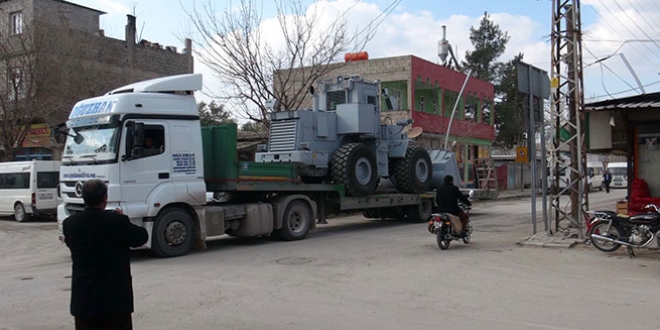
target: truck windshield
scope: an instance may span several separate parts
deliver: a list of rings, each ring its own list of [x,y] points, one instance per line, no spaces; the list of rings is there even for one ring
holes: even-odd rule
[[[93,162],[114,160],[117,152],[120,131],[120,127],[117,123],[109,124],[84,126],[71,128],[65,144],[63,159],[67,159],[77,162]]]

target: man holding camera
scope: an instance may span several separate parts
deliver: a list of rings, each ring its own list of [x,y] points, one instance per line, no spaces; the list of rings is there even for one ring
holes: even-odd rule
[[[105,210],[107,203],[107,185],[103,181],[94,179],[85,182],[82,188],[82,196],[86,207],[83,212],[73,215],[63,221],[63,231],[65,241],[71,252],[72,260],[72,287],[70,313],[75,317],[75,326],[76,330],[87,329],[132,329],[133,295],[129,253],[131,247],[139,247],[147,242],[149,233],[143,228],[132,224],[127,216],[123,215],[120,209],[110,212]]]

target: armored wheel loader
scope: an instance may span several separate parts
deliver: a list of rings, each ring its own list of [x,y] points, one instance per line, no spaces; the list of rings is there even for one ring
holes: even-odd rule
[[[389,97],[383,93],[379,82],[367,82],[359,76],[338,77],[336,81],[327,79],[319,82],[316,89],[309,88],[314,97],[312,109],[289,110],[270,113],[271,126],[268,145],[259,147],[264,151],[256,154],[256,162],[273,163],[296,163],[303,181],[314,183],[329,182],[344,185],[348,196],[367,196],[373,194],[381,178],[390,180],[400,193],[421,193],[429,188],[432,177],[432,166],[430,158],[426,150],[411,143],[404,131],[404,127],[413,122],[409,120],[399,121],[394,125],[381,124],[381,102],[390,103]]]

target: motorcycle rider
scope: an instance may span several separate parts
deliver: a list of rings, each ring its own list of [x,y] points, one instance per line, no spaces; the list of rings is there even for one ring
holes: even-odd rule
[[[471,203],[467,197],[461,193],[458,187],[453,184],[454,183],[453,176],[447,174],[444,178],[444,184],[437,190],[436,200],[438,207],[438,212],[451,214],[459,217],[460,221],[461,221],[463,230],[460,234],[461,238],[465,236],[467,232],[469,217],[458,205],[458,200],[471,207]]]

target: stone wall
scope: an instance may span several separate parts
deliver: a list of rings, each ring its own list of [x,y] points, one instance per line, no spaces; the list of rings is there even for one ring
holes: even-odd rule
[[[192,44],[188,39],[178,52],[174,47],[165,47],[149,42],[135,43],[135,18],[129,15],[126,39],[122,40],[106,37],[99,29],[99,11],[91,8],[86,8],[66,1],[52,0],[9,0],[0,2],[0,41],[6,45],[28,41],[28,48],[21,47],[15,55],[0,57],[0,82],[7,82],[4,58],[23,59],[28,52],[37,59],[29,60],[25,71],[36,72],[36,75],[25,77],[36,84],[38,92],[31,100],[36,100],[40,107],[37,112],[50,127],[64,122],[75,103],[83,99],[98,96],[118,87],[143,80],[166,76],[193,72]],[[9,14],[16,11],[23,11],[24,34],[20,36],[9,36]],[[57,152],[53,152],[54,159],[59,159]],[[5,84],[1,83],[0,90],[4,88]]]
[[[97,33],[99,30],[99,16],[102,12],[94,9],[81,6],[68,2],[64,2],[52,0],[32,0],[34,8],[34,18],[43,22],[56,25],[67,25],[72,29],[89,33]]]

